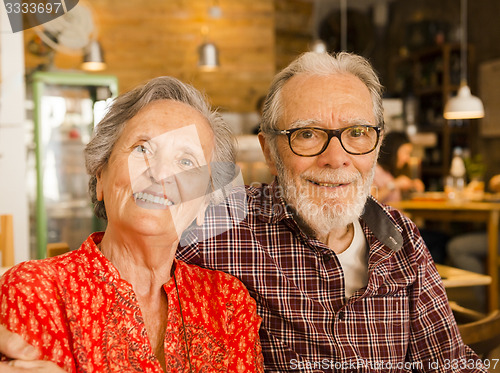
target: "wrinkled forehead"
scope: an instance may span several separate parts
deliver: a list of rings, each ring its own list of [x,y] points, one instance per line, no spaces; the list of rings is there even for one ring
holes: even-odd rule
[[[199,145],[204,149],[206,159],[210,158],[214,147],[214,134],[208,119],[201,113],[190,105],[180,102],[172,100],[158,100],[150,103],[144,107],[133,117],[127,122],[122,135],[119,141],[127,145],[138,140],[153,140],[165,144],[169,143]]]
[[[298,120],[314,119],[327,125],[331,122],[347,122],[358,121],[370,123],[375,123],[372,99],[367,86],[357,77],[348,73],[337,73],[328,75],[300,74],[293,77],[283,86],[282,95],[282,103],[283,111],[280,118],[281,125],[291,123]]]
[[[191,153],[204,159],[205,163],[207,163],[205,157],[204,148],[211,148],[212,143],[208,137],[199,135],[196,124],[192,124],[179,128],[166,131],[161,134],[154,137],[149,141],[162,148],[165,152],[182,150],[191,152]],[[201,145],[204,141],[205,146]]]

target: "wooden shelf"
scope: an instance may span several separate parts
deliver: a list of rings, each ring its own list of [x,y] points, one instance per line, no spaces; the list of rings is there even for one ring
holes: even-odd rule
[[[445,44],[411,52],[406,56],[394,58],[392,67],[389,87],[393,93],[398,94],[404,99],[411,94],[417,100],[416,121],[420,131],[437,133],[438,143],[434,152],[439,151],[439,157],[432,156],[432,149],[427,155],[433,158],[424,159],[422,165],[422,178],[427,187],[432,186],[442,189],[444,179],[448,172],[454,147],[458,146],[470,148],[472,154],[474,154],[475,134],[473,122],[468,122],[462,127],[457,127],[451,122],[444,119],[442,114],[446,101],[458,91],[460,78],[460,44]],[[473,70],[473,55],[474,49],[471,44],[468,48],[468,69]]]

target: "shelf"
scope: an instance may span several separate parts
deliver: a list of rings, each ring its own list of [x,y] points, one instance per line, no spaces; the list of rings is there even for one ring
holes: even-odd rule
[[[429,87],[420,87],[415,89],[415,95],[419,96],[428,95],[442,95],[442,87],[440,86],[431,86]]]
[[[432,164],[428,164],[422,163],[421,166],[422,173],[424,173],[428,175],[441,175],[442,173],[442,166],[440,165]]]
[[[416,52],[412,53],[412,59],[415,60],[432,59],[443,55],[443,53],[456,52],[460,52],[460,43],[453,43],[451,44],[446,44],[434,46],[422,49]]]
[[[416,96],[437,95],[443,95],[443,87],[441,84],[440,86],[436,86],[422,87],[415,88],[415,94]],[[449,85],[447,86],[447,90],[451,93],[456,93],[460,87],[459,85]]]
[[[455,43],[432,46],[411,52],[406,56],[399,56],[393,60],[390,81],[394,90],[409,95],[413,95],[416,99],[416,120],[419,132],[433,132],[437,138],[436,145],[427,152],[422,162],[421,169],[423,180],[427,187],[431,187],[443,188],[443,181],[449,170],[453,148],[457,146],[469,148],[474,155],[475,134],[473,122],[465,122],[463,126],[455,126],[453,122],[445,120],[442,113],[447,99],[458,91],[459,87],[460,63],[460,45]],[[473,71],[473,46],[469,46],[467,51],[469,60],[468,67]]]

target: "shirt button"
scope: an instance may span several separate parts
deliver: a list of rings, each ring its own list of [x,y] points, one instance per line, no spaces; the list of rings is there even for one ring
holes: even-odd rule
[[[338,314],[338,319],[340,320],[344,320],[345,318],[345,313],[344,311],[340,311]]]

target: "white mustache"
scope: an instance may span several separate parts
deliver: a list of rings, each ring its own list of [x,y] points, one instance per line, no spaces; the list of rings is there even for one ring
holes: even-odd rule
[[[340,184],[357,183],[362,180],[361,172],[356,171],[338,170],[320,169],[322,170],[307,171],[301,174],[301,178],[305,180],[311,180],[317,183],[330,184]]]

